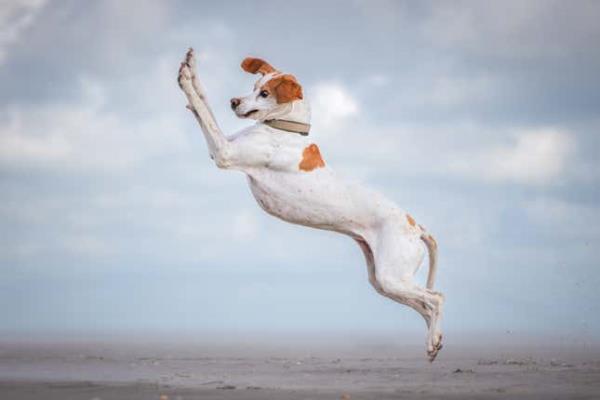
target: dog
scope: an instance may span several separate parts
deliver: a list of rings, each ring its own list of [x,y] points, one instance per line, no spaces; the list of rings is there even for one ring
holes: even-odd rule
[[[444,297],[440,292],[432,290],[437,267],[437,243],[433,236],[411,216],[381,194],[355,184],[348,183],[339,178],[324,160],[319,148],[308,135],[310,128],[310,110],[301,85],[293,75],[281,72],[262,59],[249,57],[243,60],[240,67],[246,72],[259,75],[249,95],[230,99],[231,108],[238,117],[257,121],[253,125],[229,137],[223,135],[209,106],[205,92],[196,75],[196,62],[193,49],[189,49],[179,69],[178,82],[188,101],[187,107],[195,116],[205,137],[210,156],[219,168],[241,171],[246,174],[253,195],[262,209],[268,213],[287,222],[341,233],[349,236],[357,242],[365,256],[370,283],[379,294],[412,308],[422,315],[427,325],[426,350],[429,360],[433,362],[442,346],[442,335],[440,327]],[[426,250],[429,254],[429,270],[425,289],[414,282],[414,276],[424,259]]]

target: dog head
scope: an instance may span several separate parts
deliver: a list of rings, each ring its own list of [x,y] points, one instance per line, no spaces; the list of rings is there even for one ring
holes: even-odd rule
[[[250,118],[256,120],[266,120],[270,115],[281,114],[288,107],[290,103],[303,99],[302,87],[293,75],[281,73],[264,60],[248,57],[241,64],[242,69],[247,72],[261,75],[260,79],[256,82],[251,93],[242,97],[235,97],[230,100],[232,109],[239,118]]]

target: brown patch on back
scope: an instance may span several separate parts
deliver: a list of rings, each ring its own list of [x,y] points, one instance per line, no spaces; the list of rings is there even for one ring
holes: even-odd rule
[[[275,95],[278,104],[286,103],[295,100],[303,98],[302,88],[293,75],[287,74],[271,79],[263,85],[261,89]]]
[[[410,214],[406,214],[406,218],[409,224],[414,227],[416,224],[416,222]]]
[[[311,171],[317,168],[324,167],[325,164],[321,156],[319,148],[316,144],[311,144],[304,149],[301,162],[299,164],[299,169],[303,171]]]
[[[241,66],[244,71],[254,74],[259,73],[263,75],[276,71],[277,70],[265,61],[259,58],[247,57],[242,61]]]

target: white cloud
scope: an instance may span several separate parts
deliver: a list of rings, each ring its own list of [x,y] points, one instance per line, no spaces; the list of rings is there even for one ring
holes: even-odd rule
[[[313,125],[318,129],[335,130],[360,112],[360,108],[358,103],[347,88],[343,84],[332,82],[322,82],[317,84],[310,90],[312,115]]]
[[[495,180],[505,180],[523,183],[544,184],[560,177],[565,171],[569,157],[572,153],[574,146],[571,136],[564,131],[549,129],[550,130],[528,131],[520,132],[517,136],[514,145],[504,146],[493,149],[488,155],[489,164],[488,176]]]
[[[102,82],[86,78],[80,80],[81,99],[77,103],[69,104],[62,103],[10,106],[3,115],[4,122],[0,122],[0,163],[14,167],[27,166],[67,169],[74,171],[94,170],[99,171],[124,169],[150,157],[174,151],[181,151],[187,147],[187,140],[184,134],[182,115],[171,111],[167,108],[163,111],[148,113],[138,120],[131,121],[126,113],[111,111],[106,107],[111,98]],[[164,105],[172,97],[167,89],[161,84],[167,72],[163,70],[162,63],[158,62],[156,70],[151,70],[144,76],[147,84],[155,90],[154,95],[160,98]]]
[[[24,31],[31,25],[46,2],[45,0],[13,0],[0,3],[0,66],[5,59],[7,55],[8,48],[16,43]]]
[[[0,160],[13,164],[14,163],[43,162],[57,160],[66,157],[70,150],[69,143],[61,136],[48,136],[28,135],[23,134],[24,117],[21,110],[12,109],[8,116],[8,120],[5,125],[0,127]]]
[[[458,152],[449,158],[449,167],[451,171],[460,175],[493,182],[509,182],[539,185],[548,184],[563,177],[567,171],[569,162],[575,148],[575,143],[571,135],[565,131],[554,129],[541,129],[539,130],[521,130],[514,134],[513,143],[488,147],[482,146],[479,151],[468,154]]]
[[[424,36],[436,44],[456,50],[464,50],[472,53],[492,55],[496,57],[515,57],[531,58],[539,56],[561,56],[575,48],[582,48],[600,33],[599,25],[597,24],[598,8],[596,2],[579,2],[576,6],[566,2],[542,0],[524,1],[513,0],[498,2],[469,2],[460,4],[450,3],[437,3],[431,8],[430,14],[421,27]],[[555,21],[560,14],[561,24]]]
[[[343,130],[343,144],[338,140],[341,135],[325,136],[319,139],[326,158],[335,162],[330,165],[344,173],[349,173],[364,180],[383,171],[389,176],[391,170],[399,176],[455,178],[488,183],[514,183],[528,185],[547,185],[567,179],[583,180],[573,174],[581,167],[582,160],[577,158],[575,134],[562,128],[491,128],[472,123],[464,123],[448,125],[407,125],[377,126],[366,120],[360,120]]]
[[[32,165],[44,168],[56,168],[76,170],[110,170],[127,168],[151,153],[143,154],[147,147],[160,147],[149,143],[150,135],[155,140],[160,140],[155,131],[145,130],[140,126],[128,126],[114,114],[102,112],[86,105],[66,106],[62,104],[35,108],[18,108],[13,110],[6,125],[0,127],[0,159],[5,165],[16,166]],[[164,145],[170,145],[164,140]]]
[[[470,104],[478,103],[493,96],[495,83],[494,81],[486,77],[469,76],[468,78],[464,78],[452,76],[442,76],[432,81],[430,89],[416,94],[410,98],[410,102],[420,104],[424,106],[440,106],[444,107],[453,106],[462,106]]]

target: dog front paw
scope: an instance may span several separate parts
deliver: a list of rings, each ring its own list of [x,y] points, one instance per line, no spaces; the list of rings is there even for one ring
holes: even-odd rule
[[[187,52],[184,61],[191,70],[194,71],[196,66],[196,62],[194,49],[190,47]]]
[[[185,59],[181,62],[178,74],[178,85],[182,88],[185,83],[190,82],[193,78],[194,75],[195,61],[194,51],[191,47],[186,54]]]

